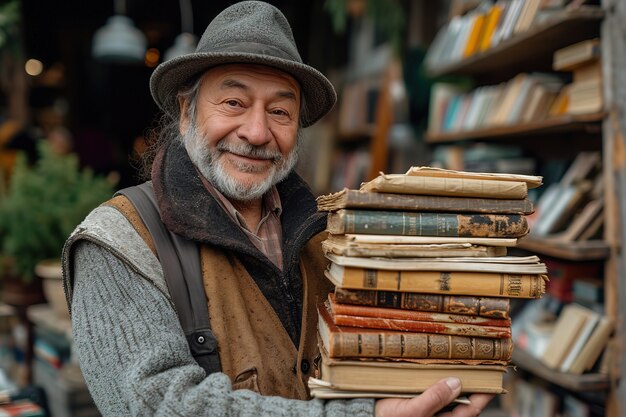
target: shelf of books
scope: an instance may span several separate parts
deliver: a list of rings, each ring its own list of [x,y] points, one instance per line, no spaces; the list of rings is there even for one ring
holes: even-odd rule
[[[520,0],[515,0],[504,6],[505,2],[496,2],[487,10],[478,9],[463,16],[453,18],[434,40],[430,48],[426,63],[429,70],[433,76],[454,75],[466,75],[481,76],[488,72],[517,73],[526,69],[549,69],[552,61],[545,59],[552,51],[583,40],[599,36],[601,23],[605,12],[598,6],[561,7],[536,9],[535,13],[539,16],[531,26],[515,25],[515,14],[520,12],[524,2]],[[473,30],[477,31],[482,39],[474,39],[467,34]],[[538,0],[531,0],[527,3],[538,3]]]

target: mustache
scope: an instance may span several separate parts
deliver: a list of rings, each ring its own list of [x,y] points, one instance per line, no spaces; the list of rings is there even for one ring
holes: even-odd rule
[[[216,149],[220,152],[227,152],[246,157],[270,160],[277,163],[283,159],[283,155],[278,151],[273,151],[263,146],[254,146],[247,143],[234,144],[223,141],[217,143]]]

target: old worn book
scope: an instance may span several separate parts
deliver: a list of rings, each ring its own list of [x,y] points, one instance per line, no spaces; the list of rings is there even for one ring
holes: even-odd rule
[[[552,369],[559,369],[575,342],[583,330],[587,321],[591,318],[593,312],[579,305],[572,303],[565,306],[559,315],[555,324],[554,329],[549,339],[541,357],[542,362],[548,367]]]
[[[448,315],[441,313],[420,312],[408,310],[399,310],[405,313],[414,313],[412,318],[408,318],[409,314],[401,314],[393,315],[387,313],[383,316],[377,316],[370,312],[360,315],[353,311],[349,315],[330,307],[331,316],[333,321],[336,325],[363,328],[411,332],[484,337],[495,338],[511,338],[510,324],[505,326],[482,324],[480,319],[491,320],[477,316],[466,316],[467,321],[463,322],[463,315]],[[360,307],[366,309],[368,307]]]
[[[334,212],[328,213],[327,232],[334,234],[369,234],[450,237],[516,238],[525,236],[529,231],[528,224],[524,215],[516,214],[487,214],[419,212],[371,210],[343,209]]]
[[[372,192],[344,188],[343,190],[330,194],[317,197],[317,206],[319,211],[336,211],[343,208],[395,210],[445,212],[497,213],[529,214],[534,211],[533,203],[527,198],[521,199],[504,199],[445,196],[415,195]]]
[[[348,234],[334,235],[330,234],[327,239],[337,242],[342,242],[346,244],[361,244],[365,243],[370,244],[417,244],[421,245],[426,244],[466,244],[503,247],[516,247],[518,238],[490,238],[468,237],[448,237],[426,236],[411,236],[393,235],[371,234],[356,234],[346,233]]]
[[[502,181],[520,182],[524,182],[529,189],[536,188],[542,185],[543,178],[540,176],[524,175],[520,174],[498,173],[474,172],[453,170],[431,167],[423,167],[412,167],[407,171],[405,175],[410,176],[449,178],[476,179],[482,179]]]
[[[395,393],[420,393],[441,379],[452,376],[458,377],[461,381],[464,393],[504,393],[503,378],[508,366],[502,365],[480,365],[417,363],[409,361],[389,360],[357,360],[330,358],[324,349],[320,349],[322,357],[320,365],[320,379],[329,383],[334,389],[353,391],[373,391]]]
[[[581,66],[597,60],[599,59],[601,46],[598,38],[588,39],[565,47],[555,51],[553,57],[553,69],[559,71],[571,71]]]
[[[548,277],[544,274],[521,274],[474,272],[409,271],[393,271],[361,268],[345,267],[330,263],[330,268],[325,271],[325,275],[332,283],[341,288],[356,289],[382,290],[404,292],[418,292],[438,294],[522,298],[540,298],[545,292],[545,282]]]
[[[470,315],[506,319],[510,318],[510,299],[503,297],[485,297],[454,295],[447,295],[405,292],[368,290],[357,290],[337,287],[334,292],[335,299],[339,303],[388,308],[397,308],[410,310],[427,311]]]
[[[412,176],[401,174],[382,174],[374,179],[361,185],[360,190],[373,192],[407,194],[432,195],[463,197],[497,198],[506,199],[524,199],[529,195],[526,182],[503,181],[488,179],[460,178],[449,178],[422,176]]]
[[[464,335],[449,335],[429,333],[406,332],[353,327],[335,324],[326,306],[320,305],[318,309],[319,320],[318,324],[319,334],[323,347],[328,353],[330,357],[337,358],[359,357],[364,358],[401,358],[438,360],[439,363],[453,359],[463,363],[471,360],[474,365],[481,361],[490,363],[499,362],[503,364],[511,360],[513,345],[511,338],[497,338],[475,337]]]
[[[599,323],[603,315],[593,310],[589,309],[588,312],[588,317],[574,341],[570,346],[569,352],[566,354],[559,367],[559,371],[564,372],[569,372],[573,363],[589,340],[589,338]]]
[[[580,374],[591,369],[600,356],[602,352],[606,347],[608,343],[615,324],[613,318],[604,315],[600,320],[577,356],[572,363],[568,370],[568,372],[575,374]]]
[[[467,256],[480,257],[486,257],[505,256],[507,253],[507,248],[502,246],[497,247],[493,246],[475,245],[468,243],[426,244],[394,244],[362,243],[351,242],[344,239],[334,239],[346,235],[329,235],[329,238],[322,242],[322,249],[326,253],[343,256],[366,257],[386,257],[391,258],[414,257],[463,257]]]
[[[337,302],[336,297],[334,293],[330,293],[325,304],[328,308],[336,324],[349,325],[353,325],[348,323],[341,323],[340,320],[350,320],[346,318],[339,319],[339,316],[350,316],[379,319],[400,320],[433,322],[450,323],[497,327],[511,327],[511,319],[493,318],[480,316],[455,313],[447,313],[380,307],[366,306],[341,303]],[[386,326],[378,328],[385,328],[391,325],[385,324],[381,325]],[[398,327],[396,330],[406,330]],[[353,324],[357,327],[361,327],[361,325]],[[372,327],[376,327],[372,321]]]
[[[312,397],[322,399],[337,399],[360,398],[411,398],[415,397],[415,394],[410,393],[406,394],[375,391],[351,390],[343,390],[335,389],[330,383],[310,376],[307,383]],[[464,397],[458,397],[452,402],[459,404],[472,404],[468,397],[462,396]]]
[[[331,267],[338,266],[397,271],[468,271],[502,273],[547,274],[547,267],[536,255],[522,256],[480,257],[433,258],[400,258],[396,259],[386,258],[371,258],[340,256],[326,253],[327,258],[332,261]]]

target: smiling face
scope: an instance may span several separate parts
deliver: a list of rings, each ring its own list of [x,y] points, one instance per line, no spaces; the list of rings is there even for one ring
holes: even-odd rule
[[[274,185],[287,176],[297,161],[297,144],[301,98],[299,85],[293,77],[281,71],[260,65],[230,64],[213,68],[207,71],[202,78],[196,100],[195,115],[187,111],[190,103],[182,102],[180,130],[187,150],[192,160],[201,173],[219,190],[229,198],[240,201],[257,200]]]

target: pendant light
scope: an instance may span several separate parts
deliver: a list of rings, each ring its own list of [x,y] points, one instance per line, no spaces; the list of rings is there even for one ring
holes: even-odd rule
[[[147,43],[145,35],[135,27],[133,22],[126,14],[125,0],[114,0],[115,14],[108,19],[106,25],[99,29],[94,36],[92,48],[92,53],[94,58],[105,62],[124,63],[143,63],[146,50]]]
[[[190,0],[179,0],[181,16],[181,33],[175,38],[174,45],[167,49],[164,56],[164,61],[166,61],[179,56],[195,52],[197,43],[197,39],[193,32],[193,14],[191,2]]]

